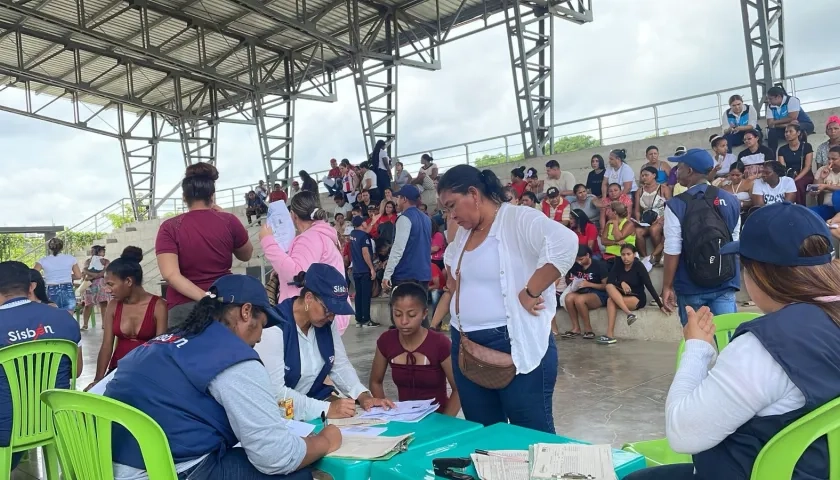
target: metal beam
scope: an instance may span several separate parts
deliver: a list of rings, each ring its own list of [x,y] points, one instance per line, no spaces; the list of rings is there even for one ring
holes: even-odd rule
[[[179,135],[181,140],[184,159],[186,167],[198,162],[209,163],[215,165],[217,157],[217,144],[219,119],[218,104],[218,90],[210,85],[201,96],[196,96],[194,101],[186,107],[187,111],[181,111],[182,115],[179,119],[178,126]],[[201,116],[192,109],[201,109],[204,104],[209,105],[207,116]]]
[[[126,110],[122,105],[118,105],[119,138],[133,212],[136,220],[143,220],[155,217],[153,203],[155,196],[157,165],[158,145],[164,124],[155,112],[144,112],[136,117]]]
[[[749,72],[753,106],[760,112],[767,90],[775,84],[782,82],[786,79],[785,65],[784,44],[783,0],[740,0],[743,25],[743,30],[749,68]]]

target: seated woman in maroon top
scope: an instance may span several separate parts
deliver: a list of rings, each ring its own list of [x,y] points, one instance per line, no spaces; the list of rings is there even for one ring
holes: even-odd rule
[[[383,333],[377,341],[377,348],[371,371],[369,385],[371,393],[375,398],[384,398],[383,380],[388,366],[392,368],[392,377],[398,391],[398,399],[402,401],[434,399],[439,405],[438,412],[455,417],[460,410],[460,402],[453,376],[450,351],[451,345],[450,340],[442,334],[422,327],[422,322],[427,314],[427,295],[425,289],[416,283],[405,283],[394,288],[391,295],[391,305],[393,321],[396,327]],[[451,389],[451,394],[447,395],[447,382]]]
[[[104,273],[104,287],[113,298],[105,310],[103,338],[97,361],[97,366],[94,384],[117,367],[118,361],[136,347],[167,331],[167,313],[166,302],[159,297],[146,292],[142,286],[143,272],[140,263],[142,259],[142,252],[138,247],[130,246],[124,249],[120,258],[110,263]]]

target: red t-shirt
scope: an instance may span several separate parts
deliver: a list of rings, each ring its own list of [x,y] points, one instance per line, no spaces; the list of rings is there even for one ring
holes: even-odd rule
[[[439,278],[439,288],[443,289],[446,285],[447,278],[446,277],[445,271],[440,268],[437,264],[433,263],[431,265],[431,279]],[[432,281],[430,281],[429,286],[431,289],[432,285]]]
[[[576,229],[575,232],[578,235],[579,245],[588,245],[589,240],[593,242],[592,254],[600,254],[600,247],[598,241],[598,231],[596,227],[592,223],[588,223],[583,234],[579,233]]]
[[[333,178],[340,178],[342,177],[340,169],[337,167],[333,168],[331,168],[328,173],[328,177]]]
[[[444,361],[451,356],[451,342],[445,335],[429,330],[425,339],[414,352],[407,352],[400,342],[399,337],[399,330],[393,329],[383,333],[377,340],[377,348],[386,359],[392,370],[392,378],[398,390],[398,400],[402,401],[435,399],[439,405],[438,412],[442,412],[448,401],[446,376],[441,366]],[[406,364],[395,364],[391,361],[404,353],[411,357],[413,353],[424,355],[428,360],[428,364],[415,363],[409,358]]]
[[[155,244],[156,254],[173,253],[177,255],[181,274],[202,289],[207,290],[217,278],[231,273],[233,251],[245,245],[249,240],[247,231],[240,220],[233,214],[208,209],[191,211],[165,221],[160,225]],[[166,296],[168,308],[193,301],[173,288],[168,288]]]
[[[527,182],[523,181],[515,181],[517,182],[512,182],[511,185],[517,193],[518,198],[522,196],[526,190],[527,185],[528,186]]]
[[[287,199],[287,195],[284,191],[280,190],[281,191],[272,191],[269,196],[269,203],[282,200],[282,201],[286,201]]]

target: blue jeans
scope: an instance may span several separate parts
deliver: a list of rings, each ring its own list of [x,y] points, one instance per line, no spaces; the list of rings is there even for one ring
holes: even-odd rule
[[[743,137],[745,132],[739,131],[740,132],[729,133],[723,136],[727,141],[728,149],[728,153],[731,153],[733,147],[744,145]]]
[[[695,477],[693,464],[675,464],[673,465],[667,465],[648,468],[634,472],[624,478],[624,480],[693,480]]]
[[[433,317],[436,310],[438,304],[443,293],[443,290],[434,289],[429,291],[430,303],[430,316]]]
[[[312,474],[311,469],[305,468],[287,475],[268,475],[261,472],[254,467],[248,459],[244,448],[232,448],[220,456],[212,454],[196,466],[178,475],[179,480],[255,480],[274,479],[297,480],[312,480]]]
[[[825,220],[830,220],[837,212],[837,206],[840,206],[840,190],[832,192],[826,192],[831,194],[832,206],[826,205],[819,205],[808,208],[816,213]]]
[[[70,311],[72,314],[76,306],[76,298],[72,283],[61,283],[63,284],[49,285],[47,287],[47,292],[49,300],[57,305],[57,308]]]
[[[685,312],[685,307],[690,306],[696,310],[703,306],[708,306],[714,315],[733,313],[737,312],[736,301],[736,294],[734,289],[730,289],[722,291],[710,293],[689,295],[683,295],[677,294],[677,301],[679,317],[682,325],[685,326],[687,322],[687,316]]]
[[[461,400],[461,405],[466,419],[487,426],[504,422],[549,433],[555,433],[552,408],[552,397],[558,370],[558,361],[557,348],[552,335],[547,338],[548,348],[539,366],[529,373],[516,375],[511,383],[503,389],[493,390],[479,386],[465,377],[459,367],[458,357],[460,342],[460,333],[455,329],[451,328],[452,348],[451,352],[454,378]],[[511,353],[511,345],[506,326],[466,333],[469,339],[483,346],[507,353]]]

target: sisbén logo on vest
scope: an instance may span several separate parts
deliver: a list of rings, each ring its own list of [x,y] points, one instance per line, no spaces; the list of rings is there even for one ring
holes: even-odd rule
[[[34,330],[28,328],[24,330],[13,330],[8,332],[8,337],[10,343],[29,340],[36,340],[40,337],[48,333],[53,334],[54,332],[51,326],[41,324]]]

